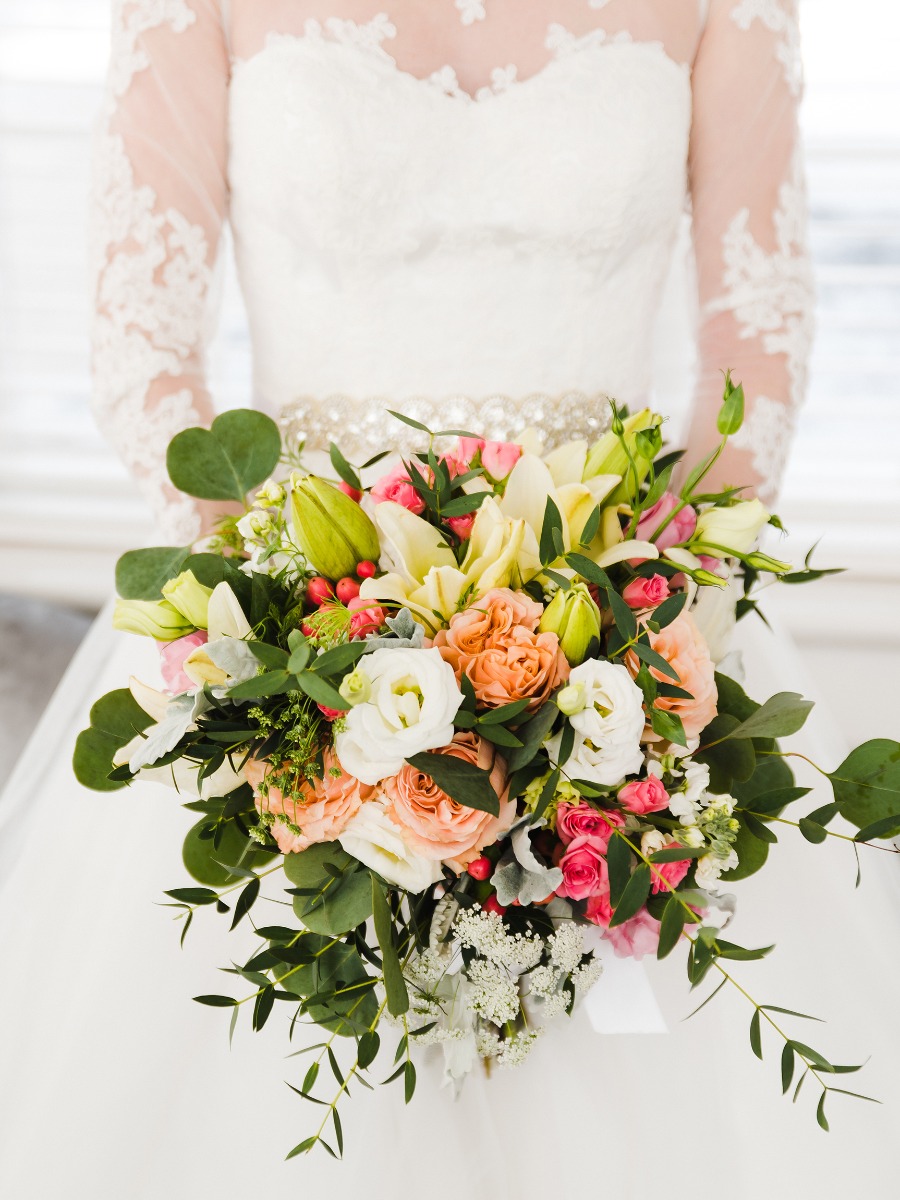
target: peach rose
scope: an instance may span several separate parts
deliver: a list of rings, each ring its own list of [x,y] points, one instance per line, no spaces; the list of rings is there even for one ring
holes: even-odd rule
[[[270,769],[266,764],[253,759],[245,766],[245,774],[254,791],[257,810],[275,816],[271,832],[283,854],[299,852],[315,843],[335,840],[364,802],[374,798],[376,789],[362,784],[343,770],[334,752],[329,748],[323,753],[323,777],[303,781],[300,788],[303,799],[285,799],[281,790],[274,786],[267,787],[264,795],[260,788]]]
[[[382,781],[389,816],[401,827],[404,840],[413,850],[426,858],[445,861],[458,873],[509,829],[515,820],[516,803],[508,797],[506,765],[491,744],[471,731],[456,733],[452,744],[430,753],[449,755],[491,771],[491,783],[500,798],[500,817],[462,805],[442,791],[425,772],[406,762],[397,774]]]
[[[671,712],[681,717],[687,738],[696,738],[717,714],[717,690],[714,678],[714,668],[706,642],[690,613],[682,612],[676,619],[657,633],[649,632],[650,646],[674,668],[678,675],[678,686],[692,694],[690,698],[659,697],[655,703],[657,708]],[[629,652],[628,664],[633,674],[637,673],[641,663]],[[652,675],[661,682],[675,682],[655,668],[651,668]]]
[[[433,642],[460,679],[464,673],[472,683],[478,702],[487,707],[498,707],[518,699],[529,699],[528,709],[533,710],[540,706],[554,689],[568,678],[570,667],[560,648],[557,634],[537,633],[537,626],[543,612],[542,606],[524,593],[498,587],[488,592],[468,608],[452,617],[448,629],[439,631]]]

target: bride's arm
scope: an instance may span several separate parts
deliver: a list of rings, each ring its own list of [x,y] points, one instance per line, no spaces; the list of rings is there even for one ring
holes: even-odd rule
[[[184,544],[198,535],[209,516],[204,507],[172,488],[165,472],[167,442],[183,427],[211,421],[213,412],[204,376],[204,345],[209,329],[209,295],[226,207],[226,104],[229,64],[218,4],[211,0],[171,0],[151,5],[133,0],[113,0],[112,56],[95,160],[92,226],[92,254],[95,284],[93,332],[94,412],[99,425],[121,455],[155,512],[165,537]]]
[[[753,483],[765,501],[776,497],[798,409],[804,394],[812,328],[812,283],[806,240],[806,205],[797,124],[800,89],[800,67],[795,0],[713,0],[693,71],[694,114],[690,160],[690,181],[700,304],[698,387],[688,445],[692,461],[713,447],[717,439],[715,419],[722,393],[722,370],[729,367],[746,391],[746,422],[709,477],[718,483]]]

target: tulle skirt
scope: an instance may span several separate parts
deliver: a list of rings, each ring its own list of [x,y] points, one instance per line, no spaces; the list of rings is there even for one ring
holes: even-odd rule
[[[183,950],[162,890],[186,884],[179,847],[192,818],[169,790],[147,784],[108,794],[86,793],[72,778],[69,756],[93,699],[136,673],[152,679],[153,646],[109,631],[105,613],[83,646],[0,801],[0,1192],[11,1200],[231,1200],[251,1194],[409,1199],[459,1193],[473,1200],[543,1200],[547,1197],[686,1200],[715,1194],[735,1200],[798,1196],[883,1198],[897,1195],[891,1148],[900,1118],[900,863],[894,856],[864,849],[860,889],[851,846],[835,839],[813,847],[786,826],[762,874],[735,886],[739,911],[728,935],[745,946],[778,944],[765,962],[734,965],[734,975],[755,999],[823,1017],[825,1026],[780,1016],[790,1034],[839,1063],[870,1061],[861,1073],[833,1078],[835,1084],[879,1098],[881,1106],[832,1095],[826,1105],[830,1134],[815,1125],[817,1085],[808,1078],[795,1107],[781,1095],[779,1038],[763,1032],[763,1063],[752,1055],[748,1035],[753,1007],[730,985],[689,1022],[683,1019],[713,989],[713,978],[691,994],[680,949],[662,963],[644,962],[670,1032],[611,1036],[595,1033],[583,1011],[558,1021],[521,1067],[471,1074],[457,1099],[441,1088],[438,1059],[420,1061],[418,1092],[406,1107],[400,1081],[369,1091],[355,1084],[343,1109],[345,1161],[334,1163],[322,1149],[285,1163],[285,1153],[316,1129],[325,1111],[298,1099],[284,1081],[300,1086],[309,1058],[288,1054],[322,1038],[316,1026],[299,1026],[288,1042],[290,1006],[279,1004],[263,1033],[253,1033],[245,1011],[228,1048],[229,1012],[192,1004],[193,995],[234,991],[235,978],[218,972],[249,947],[209,910],[198,912]],[[751,695],[803,687],[803,674],[789,640],[746,622],[741,632]],[[795,745],[830,769],[845,755],[840,732],[817,710]],[[394,1038],[386,1037],[388,1053],[372,1075],[385,1080],[392,1070]],[[322,1075],[321,1096],[336,1091]]]

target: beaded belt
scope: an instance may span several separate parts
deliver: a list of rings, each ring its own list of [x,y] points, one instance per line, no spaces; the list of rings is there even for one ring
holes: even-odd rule
[[[606,395],[566,392],[555,396],[538,392],[518,399],[494,393],[480,398],[456,395],[441,398],[414,396],[403,399],[380,397],[355,398],[341,394],[320,398],[302,396],[281,408],[280,422],[287,445],[303,441],[311,448],[326,448],[333,441],[340,443],[342,451],[356,461],[387,447],[404,454],[423,448],[423,434],[392,417],[387,410],[392,409],[434,430],[465,430],[494,441],[512,441],[527,428],[536,429],[547,451],[577,437],[592,441],[608,429],[611,415]]]

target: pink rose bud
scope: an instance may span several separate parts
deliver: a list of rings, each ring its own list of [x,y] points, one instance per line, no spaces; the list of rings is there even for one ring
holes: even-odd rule
[[[669,794],[658,777],[651,775],[644,780],[636,780],[628,783],[618,791],[618,801],[629,811],[637,815],[641,815],[664,810],[669,804]]]
[[[455,457],[457,461],[468,469],[472,461],[485,444],[483,439],[464,437],[460,437],[458,443]]]
[[[166,690],[174,694],[180,694],[194,689],[197,685],[183,671],[184,661],[192,651],[207,643],[209,634],[204,630],[199,630],[169,642],[158,642],[159,649],[161,673]]]
[[[462,516],[448,518],[447,523],[453,532],[463,541],[468,540],[471,534],[475,519],[475,514],[467,514]]]
[[[509,475],[522,453],[522,448],[514,443],[493,442],[487,441],[482,448],[482,464],[489,474],[495,479],[500,480],[505,478]]]
[[[421,513],[425,507],[424,501],[413,486],[406,468],[403,464],[399,464],[392,471],[381,477],[371,489],[371,497],[377,503],[392,501],[417,514]]]
[[[630,607],[640,609],[656,607],[669,595],[669,586],[665,576],[655,574],[649,578],[639,577],[630,582],[624,589],[622,593],[623,598]]]
[[[381,629],[385,623],[385,612],[380,606],[369,604],[369,602],[357,596],[356,598],[350,600],[348,606],[351,612],[350,627],[350,636],[351,640],[364,638]]]
[[[679,497],[667,491],[656,504],[643,513],[635,531],[635,539],[643,541],[653,541],[661,551],[686,542],[693,535],[697,521],[697,514],[690,504],[681,509],[656,539],[653,535],[657,528],[675,509],[680,503]]]

